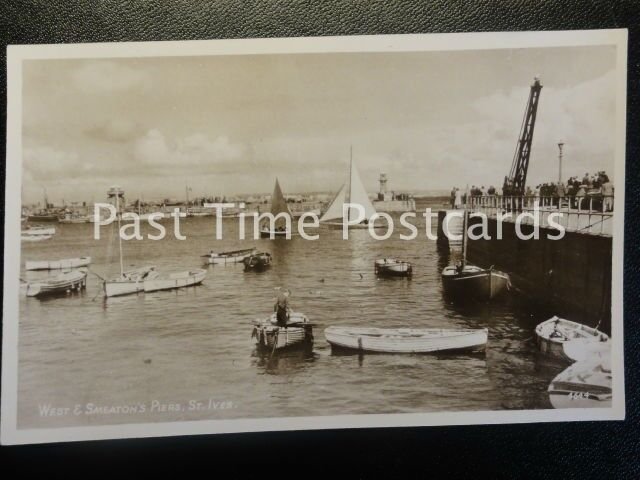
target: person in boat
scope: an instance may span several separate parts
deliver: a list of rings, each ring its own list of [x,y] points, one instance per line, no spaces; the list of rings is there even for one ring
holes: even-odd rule
[[[457,274],[461,274],[463,271],[463,266],[462,261],[458,261],[455,266],[456,272]]]
[[[274,306],[274,310],[276,314],[277,322],[278,327],[286,327],[289,318],[290,310],[289,302],[290,290],[286,289],[281,289]]]

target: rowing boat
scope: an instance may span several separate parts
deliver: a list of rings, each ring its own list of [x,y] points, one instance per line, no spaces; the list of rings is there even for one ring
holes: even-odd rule
[[[391,258],[382,258],[384,259],[379,259],[374,262],[374,270],[376,275],[381,276],[396,276],[407,277],[412,275],[412,267],[411,263]]]
[[[584,352],[590,348],[587,344],[604,343],[609,342],[609,337],[604,333],[594,328],[575,322],[554,316],[538,325],[535,330],[536,336],[536,340],[538,347],[541,352],[560,359],[574,361],[586,356]]]
[[[63,259],[54,261],[29,261],[25,262],[25,270],[31,271],[34,270],[48,270],[67,269],[83,267],[91,264],[91,257],[78,257],[76,258]]]
[[[324,331],[325,337],[332,347],[361,351],[395,353],[425,353],[464,350],[484,350],[488,337],[488,329],[438,329],[434,328],[420,329],[399,328],[395,329],[370,328],[362,327],[347,327],[331,326]]]
[[[254,246],[254,248],[243,249],[223,252],[217,253],[212,251],[202,257],[206,259],[207,263],[212,264],[220,264],[241,263],[246,258],[257,252],[257,250]]]
[[[145,293],[163,290],[168,290],[198,285],[203,281],[207,274],[206,270],[200,269],[196,269],[192,270],[173,273],[163,277],[159,276],[156,278],[144,280],[144,286],[143,284]]]
[[[32,242],[42,241],[51,239],[54,235],[30,235],[22,234],[21,237],[21,241],[25,241]]]
[[[124,272],[119,276],[104,282],[104,288],[105,296],[108,297],[121,296],[140,292],[144,291],[144,281],[158,277],[159,275],[154,266],[146,266]]]
[[[554,378],[548,388],[549,399],[553,407],[557,409],[564,408],[610,408],[612,404],[612,377],[610,359],[610,355],[602,355],[572,364]]]
[[[275,313],[266,319],[256,320],[253,323],[254,327],[252,333],[252,338],[255,338],[258,346],[265,349],[277,350],[297,346],[310,346],[313,342],[313,326],[305,315],[299,312],[291,312],[285,328],[277,325],[277,317]]]
[[[243,260],[246,272],[252,270],[261,271],[266,269],[271,266],[272,258],[271,253],[261,252],[259,253],[253,254]]]
[[[27,284],[26,295],[30,297],[41,297],[59,294],[66,294],[74,291],[78,291],[86,287],[86,282],[87,272],[84,270],[72,270],[44,280]]]
[[[21,231],[21,235],[40,236],[45,236],[49,235],[50,236],[56,234],[56,227],[32,226]]]

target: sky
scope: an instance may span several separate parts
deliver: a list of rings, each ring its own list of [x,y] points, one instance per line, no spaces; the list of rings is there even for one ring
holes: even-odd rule
[[[558,141],[564,141],[563,177],[605,170],[613,176],[616,78],[615,47],[603,46],[444,52],[299,54],[51,60],[24,60],[23,74],[23,202],[41,202],[45,188],[50,201],[101,201],[110,185],[121,185],[129,198],[184,198],[187,184],[192,196],[271,192],[277,176],[285,194],[337,190],[348,175],[350,146],[367,191],[377,192],[379,173],[387,173],[389,190],[416,192],[444,190],[468,185],[499,186],[510,169],[533,76],[539,75],[543,84],[534,135],[528,181],[532,185],[558,178]]]

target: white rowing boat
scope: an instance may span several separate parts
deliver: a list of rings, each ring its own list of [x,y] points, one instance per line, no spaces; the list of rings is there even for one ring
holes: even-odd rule
[[[374,270],[376,275],[383,276],[412,276],[412,267],[411,263],[391,258],[382,258],[384,259],[379,259],[374,262]]]
[[[554,378],[548,388],[549,399],[553,407],[557,409],[564,408],[610,408],[612,404],[612,377],[610,359],[610,355],[602,355],[572,364]]]
[[[256,341],[259,347],[275,350],[282,349],[288,347],[309,345],[313,343],[312,325],[304,314],[297,312],[290,312],[286,327],[277,326],[277,317],[275,313],[266,319],[253,321],[254,327],[252,333],[252,338],[256,338]]]
[[[609,337],[604,333],[594,328],[575,322],[564,319],[555,316],[537,325],[535,330],[537,343],[538,347],[541,352],[555,357],[560,359],[572,361],[578,360],[583,354],[579,352],[586,349],[588,343],[604,343],[609,342]],[[573,345],[566,351],[565,346],[568,342]]]
[[[133,270],[125,271],[119,276],[104,282],[104,291],[106,297],[112,297],[126,295],[144,291],[144,281],[147,280],[157,278],[159,275],[154,266],[145,266]]]
[[[42,241],[51,239],[54,235],[28,235],[22,234],[21,237],[21,241],[26,241],[31,242]]]
[[[79,257],[75,258],[64,259],[53,261],[25,261],[25,270],[31,271],[36,270],[46,270],[69,269],[82,267],[90,265],[91,261],[91,257]]]
[[[26,295],[30,297],[41,297],[49,295],[62,294],[66,294],[86,288],[86,282],[87,272],[84,270],[72,270],[72,271],[60,274],[56,276],[38,282],[28,283],[26,289]]]
[[[458,350],[466,350],[485,349],[488,337],[488,329],[438,329],[434,328],[420,329],[399,328],[395,329],[332,326],[327,328],[324,333],[327,340],[333,347],[362,351],[396,353],[425,353]]]
[[[173,273],[166,276],[158,276],[157,278],[145,280],[143,285],[145,293],[163,290],[168,290],[198,285],[203,281],[207,274],[206,270],[200,269],[196,269],[192,270]]]
[[[20,231],[22,235],[37,236],[53,236],[56,232],[56,228],[54,227],[37,226],[33,226]]]
[[[207,263],[212,264],[223,264],[223,265],[243,262],[244,259],[249,257],[257,252],[257,248],[252,248],[235,250],[217,253],[212,251],[208,254],[201,256],[206,259]]]

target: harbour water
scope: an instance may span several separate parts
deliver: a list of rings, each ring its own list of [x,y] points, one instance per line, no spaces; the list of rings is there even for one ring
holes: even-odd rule
[[[103,299],[101,281],[90,272],[85,292],[51,299],[20,298],[18,428],[30,428],[215,419],[389,413],[551,408],[546,391],[550,381],[563,367],[545,361],[536,352],[533,330],[536,324],[552,315],[511,293],[493,303],[458,306],[443,300],[440,272],[448,262],[447,254],[424,236],[424,218],[417,218],[420,235],[414,241],[403,241],[396,234],[386,241],[375,241],[366,230],[351,231],[349,240],[342,239],[340,230],[320,229],[320,240],[238,240],[238,219],[224,219],[224,239],[216,241],[214,217],[182,219],[183,242],[169,233],[163,241],[124,241],[125,266],[155,265],[163,273],[202,266],[201,254],[254,246],[273,255],[273,266],[265,272],[244,272],[241,264],[210,266],[204,284],[186,289]],[[411,355],[335,355],[323,337],[323,329],[332,325],[395,327],[489,328],[486,354]],[[58,233],[48,241],[22,244],[22,261],[92,256],[91,271],[105,277],[119,273],[117,240],[110,227],[104,227],[102,240],[93,240],[93,224],[57,225]],[[250,321],[270,315],[278,286],[290,288],[292,309],[305,313],[315,325],[313,352],[257,353]],[[413,279],[377,279],[373,272],[374,259],[387,256],[413,262]],[[23,271],[23,278],[31,280],[49,273]],[[142,233],[156,232],[143,224]]]

